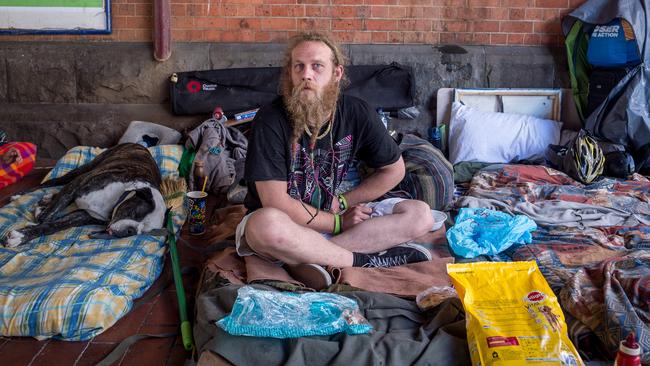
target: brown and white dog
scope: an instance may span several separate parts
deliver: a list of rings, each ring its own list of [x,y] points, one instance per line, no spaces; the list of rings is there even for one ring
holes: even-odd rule
[[[64,185],[57,194],[44,197],[34,212],[38,224],[11,231],[5,239],[6,246],[14,247],[40,236],[47,235],[72,227],[96,224],[108,226],[104,237],[124,237],[149,232],[162,228],[166,210],[164,200],[160,192],[161,176],[157,164],[147,149],[138,144],[128,143],[110,148],[99,155],[89,163],[75,169],[64,175],[41,184],[38,188],[58,186]],[[65,215],[60,214],[72,203],[76,203],[78,209]]]

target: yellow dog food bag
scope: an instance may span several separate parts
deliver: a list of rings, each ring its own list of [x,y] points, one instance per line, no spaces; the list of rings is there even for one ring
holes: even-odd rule
[[[448,264],[447,271],[465,308],[468,343],[472,364],[477,366],[482,365],[584,365],[568,336],[566,323],[557,299],[541,273],[535,261],[528,262],[483,262]]]

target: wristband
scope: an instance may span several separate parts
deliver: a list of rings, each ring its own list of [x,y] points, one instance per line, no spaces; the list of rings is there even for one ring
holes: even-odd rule
[[[337,214],[334,214],[335,223],[333,232],[331,233],[334,235],[338,235],[341,231],[341,216]]]
[[[338,197],[339,207],[341,211],[345,211],[348,207],[348,203],[344,195],[342,194],[340,194],[336,197]]]

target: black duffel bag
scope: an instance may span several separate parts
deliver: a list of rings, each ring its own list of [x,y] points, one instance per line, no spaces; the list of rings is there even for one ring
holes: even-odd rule
[[[225,113],[229,115],[259,107],[270,102],[280,94],[279,83],[282,68],[276,67],[265,68],[238,68],[174,73],[170,79],[170,93],[172,109],[176,115],[211,114],[216,106],[221,106]],[[350,82],[344,93],[362,98],[374,108],[381,108],[385,111],[394,111],[414,105],[414,82],[410,68],[393,63],[389,65],[353,65],[345,68]]]

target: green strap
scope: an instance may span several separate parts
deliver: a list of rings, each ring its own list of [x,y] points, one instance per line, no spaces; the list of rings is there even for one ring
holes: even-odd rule
[[[118,344],[107,356],[96,364],[96,366],[109,366],[120,360],[129,348],[130,346],[134,344],[140,340],[150,338],[161,338],[176,337],[178,333],[165,333],[163,334],[136,334],[128,337]]]
[[[178,169],[179,173],[179,176],[185,178],[189,178],[191,172],[191,168],[196,155],[196,150],[189,148],[185,148],[182,155],[179,165]]]

